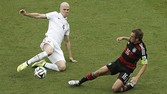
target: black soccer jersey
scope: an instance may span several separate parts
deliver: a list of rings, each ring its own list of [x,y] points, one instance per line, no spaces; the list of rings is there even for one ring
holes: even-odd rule
[[[144,58],[147,59],[147,55],[146,51],[147,51],[145,44],[143,42],[136,44],[134,44],[129,41],[128,42],[123,52],[119,58],[121,62],[122,63],[129,68],[133,70],[136,68],[136,65],[139,59],[142,59],[142,57],[146,57]]]

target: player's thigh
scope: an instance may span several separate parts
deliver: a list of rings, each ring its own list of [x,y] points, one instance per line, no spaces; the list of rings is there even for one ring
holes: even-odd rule
[[[112,87],[112,90],[115,92],[117,92],[122,86],[126,84],[129,79],[131,72],[126,71],[124,72],[120,72],[120,73],[117,80],[115,82]]]
[[[66,69],[66,62],[64,56],[58,54],[54,52],[53,54],[48,57],[48,58],[52,63],[57,65],[60,71],[62,71]]]
[[[42,50],[47,52],[49,55],[53,53],[54,49],[54,44],[52,40],[47,37],[45,38],[44,38],[41,44],[40,45],[40,46]]]
[[[57,64],[55,65],[65,66],[66,60],[65,60],[63,52],[59,46],[58,46],[54,48],[54,51],[51,56],[48,57],[51,62]],[[59,64],[59,62],[62,62],[62,64]]]
[[[45,52],[46,51],[50,56],[54,51],[53,47],[49,44],[46,43],[43,48]]]
[[[120,72],[119,76],[117,77],[123,82],[121,83],[126,84],[130,77],[131,72],[127,72],[129,71],[125,72]]]
[[[48,58],[51,62],[56,64],[59,60],[60,61],[66,62],[64,56],[64,55],[54,51],[52,54],[52,56],[51,54]]]
[[[99,76],[106,75],[110,74],[110,72],[107,66],[104,66],[100,68],[94,72],[95,76]]]
[[[116,92],[124,85],[123,82],[119,79],[117,79],[113,85],[112,88],[113,91]]]

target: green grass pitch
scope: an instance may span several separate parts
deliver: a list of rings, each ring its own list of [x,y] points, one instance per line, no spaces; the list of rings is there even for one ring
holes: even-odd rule
[[[108,76],[100,77],[93,81],[88,82],[79,87],[71,87],[66,83],[72,79],[79,79],[88,73],[93,71],[115,59],[121,54],[125,46],[126,42],[117,43],[116,38],[123,35],[128,36],[133,28],[141,28],[144,32],[144,40],[146,44],[148,51],[148,56],[149,64],[148,68],[144,74],[139,81],[134,89],[124,93],[127,94],[166,94],[167,92],[166,88],[167,84],[166,79],[167,75],[166,71],[167,67],[167,57],[167,37],[167,27],[166,29],[167,21],[167,0],[66,0],[71,6],[71,12],[68,18],[71,28],[71,36],[70,36],[72,47],[72,52],[78,63],[71,63],[67,60],[67,70],[64,72],[56,72],[49,70],[45,78],[41,80],[34,77],[33,74],[34,69],[30,67],[23,71],[19,73],[16,72],[16,67],[23,62],[28,59],[35,55],[41,51],[39,46],[42,40],[47,29],[48,24],[47,20],[42,20],[34,19],[22,16],[18,13],[21,8],[25,9],[29,12],[34,12],[45,13],[59,10],[59,5],[63,0],[1,0],[0,7],[0,94],[114,94],[111,90],[112,85],[116,79],[117,75],[113,76]],[[67,58],[67,53],[65,48],[62,43],[62,48],[64,51],[65,57]],[[137,68],[134,75],[138,72],[139,68]],[[142,66],[139,63],[138,67]]]

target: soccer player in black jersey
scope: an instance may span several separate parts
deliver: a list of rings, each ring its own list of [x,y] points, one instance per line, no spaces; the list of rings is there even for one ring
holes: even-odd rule
[[[142,40],[143,36],[143,33],[141,29],[135,29],[131,31],[130,37],[119,37],[117,38],[117,42],[124,40],[128,41],[128,42],[123,52],[118,59],[115,60],[115,61],[108,64],[100,68],[94,72],[90,73],[89,73],[81,79],[79,80],[70,80],[68,83],[69,85],[78,86],[85,82],[89,80],[93,80],[98,77],[100,76],[107,75],[114,75],[118,73],[119,73],[117,80],[115,82],[112,87],[113,92],[123,92],[127,91],[131,89],[135,86],[138,81],[138,80],[145,71],[147,67],[148,62],[147,61],[147,52],[146,47]],[[140,58],[141,60],[142,66],[140,70],[139,71],[136,76],[132,77],[130,82],[128,83],[127,83],[130,77],[131,73],[133,73],[133,72],[136,67],[137,63],[139,60]]]

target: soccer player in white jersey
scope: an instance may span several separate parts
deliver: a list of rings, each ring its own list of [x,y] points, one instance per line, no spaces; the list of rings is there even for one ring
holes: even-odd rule
[[[21,8],[20,13],[24,16],[30,17],[38,19],[48,19],[49,23],[47,32],[45,33],[46,37],[43,40],[40,46],[42,50],[42,52],[36,55],[30,59],[21,64],[17,67],[17,72],[19,72],[26,68],[28,66],[32,64],[32,67],[41,66],[43,66],[49,69],[51,69],[57,71],[62,71],[66,69],[66,60],[65,60],[63,52],[61,48],[61,44],[63,40],[64,39],[66,47],[67,47],[68,55],[69,53],[69,58],[71,62],[78,62],[74,59],[73,58],[71,50],[71,46],[69,38],[70,30],[69,23],[68,25],[67,19],[68,13],[69,15],[70,8],[69,4],[66,2],[62,2],[60,5],[60,13],[59,13],[56,11],[44,14],[38,13],[28,13],[26,10],[22,9]],[[48,63],[44,60],[42,60],[46,57],[48,57],[48,58],[51,62],[52,63]]]

